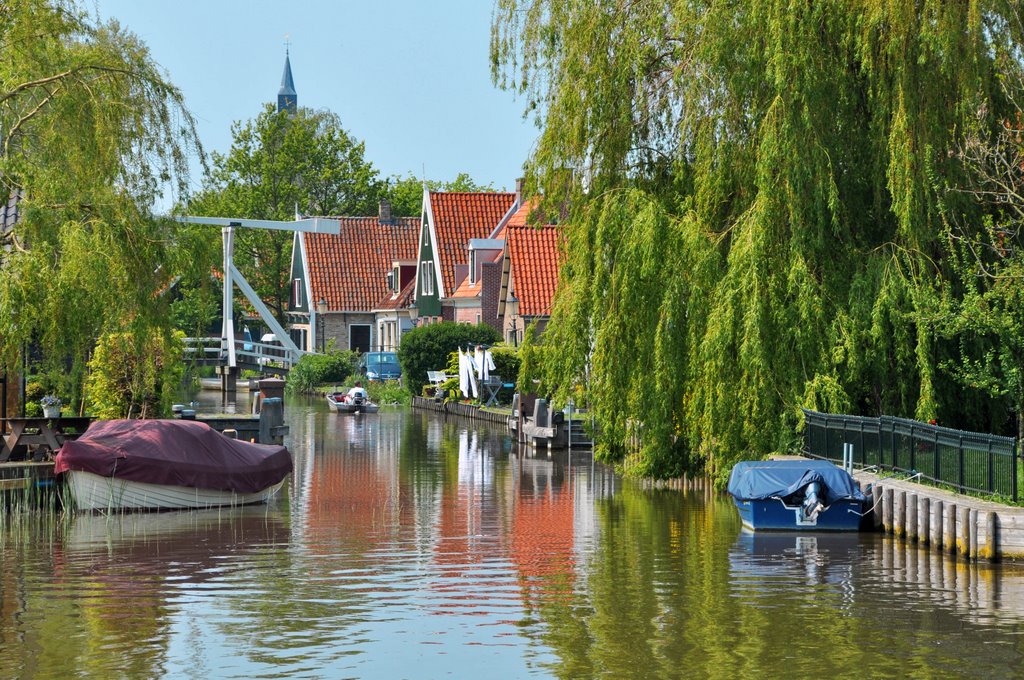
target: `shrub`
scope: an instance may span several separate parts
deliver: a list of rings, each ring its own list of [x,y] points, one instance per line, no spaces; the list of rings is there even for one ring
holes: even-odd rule
[[[184,333],[177,332],[169,337],[156,332],[141,338],[130,332],[106,334],[100,338],[93,356],[88,365],[90,371],[86,381],[87,402],[93,415],[103,419],[136,417],[153,418],[168,414],[184,371],[182,360]]]
[[[307,392],[319,385],[330,383],[341,383],[349,376],[356,372],[358,360],[358,354],[352,351],[331,349],[326,354],[306,354],[301,357],[299,362],[291,369],[287,378],[286,387],[290,392]]]
[[[460,347],[464,348],[468,345],[483,344],[491,345],[500,342],[501,337],[498,331],[484,323],[474,326],[449,322],[442,322],[413,329],[403,336],[398,355],[403,373],[403,379],[412,394],[420,393],[422,387],[427,381],[427,371],[442,370],[448,365],[449,355]]]
[[[394,404],[405,405],[411,403],[411,394],[404,386],[397,381],[385,381],[381,382],[373,382],[365,383],[365,387],[371,401],[380,405]]]

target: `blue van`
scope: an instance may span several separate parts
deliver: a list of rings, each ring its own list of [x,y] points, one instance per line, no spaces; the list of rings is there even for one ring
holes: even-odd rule
[[[362,355],[359,365],[359,371],[370,381],[401,380],[402,372],[397,358],[397,354],[393,352],[369,352]]]

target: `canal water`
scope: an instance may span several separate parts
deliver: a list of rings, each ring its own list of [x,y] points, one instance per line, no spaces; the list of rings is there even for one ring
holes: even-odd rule
[[[1012,565],[970,565],[879,536],[754,536],[744,532],[730,500],[710,491],[648,490],[619,478],[583,453],[516,455],[506,434],[495,427],[403,409],[356,417],[331,414],[316,401],[289,401],[286,412],[296,469],[283,496],[269,507],[179,513],[62,517],[17,514],[0,519],[0,678],[124,677],[129,678],[441,678],[820,677],[1014,677],[1024,672],[1024,572]]]

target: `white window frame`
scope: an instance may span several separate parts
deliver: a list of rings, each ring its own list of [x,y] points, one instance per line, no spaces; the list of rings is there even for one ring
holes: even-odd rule
[[[295,308],[299,308],[303,306],[302,295],[302,279],[298,278],[294,278],[292,284],[292,289],[293,305]]]
[[[434,295],[435,293],[433,263],[430,261],[423,261],[421,264],[421,293],[424,295]]]

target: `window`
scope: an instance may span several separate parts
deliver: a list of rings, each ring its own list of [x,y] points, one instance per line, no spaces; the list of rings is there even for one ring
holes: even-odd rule
[[[434,295],[434,273],[432,263],[431,261],[423,261],[420,268],[421,276],[421,293],[425,295]]]
[[[470,249],[469,270],[469,278],[470,284],[475,284],[476,282],[477,254],[477,250]]]
[[[298,308],[303,306],[302,292],[301,279],[297,278],[293,279],[292,294],[293,306]]]
[[[477,313],[479,314],[476,314],[476,324],[479,325],[481,324],[481,314]]]

